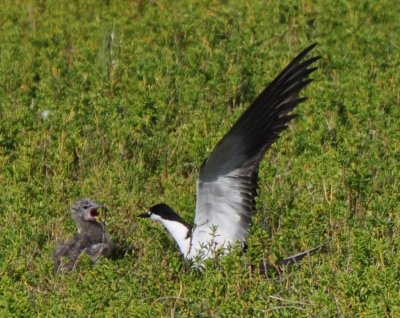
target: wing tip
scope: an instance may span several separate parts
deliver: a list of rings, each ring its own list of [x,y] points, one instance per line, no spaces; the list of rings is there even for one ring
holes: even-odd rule
[[[313,43],[304,49],[303,52],[305,52],[305,54],[306,54],[312,50],[317,46],[319,45],[317,44],[319,43],[315,42]]]
[[[318,44],[319,43],[315,42],[314,43],[307,47],[297,55],[287,67],[286,69],[287,69],[291,66],[295,65],[301,61],[307,56],[309,52],[313,50]],[[306,61],[310,64],[311,64],[320,59],[321,57],[320,55],[316,55],[316,56],[311,57]]]

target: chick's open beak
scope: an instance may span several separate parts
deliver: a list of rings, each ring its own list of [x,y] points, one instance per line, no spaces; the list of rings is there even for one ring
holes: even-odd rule
[[[97,218],[97,221],[100,223],[105,223],[105,221],[102,216],[100,212]]]
[[[97,222],[105,224],[105,217],[102,216],[102,209],[107,209],[106,206],[102,205],[98,205],[91,209],[90,214],[91,216],[95,218]]]

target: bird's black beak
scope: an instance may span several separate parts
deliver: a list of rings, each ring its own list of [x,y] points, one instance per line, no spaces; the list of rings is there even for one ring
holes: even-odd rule
[[[138,217],[143,218],[149,218],[151,216],[151,212],[144,212],[146,213],[139,214]]]

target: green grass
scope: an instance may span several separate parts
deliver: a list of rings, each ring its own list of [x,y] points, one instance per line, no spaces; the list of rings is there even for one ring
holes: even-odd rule
[[[281,1],[153,1],[5,1],[0,6],[0,63],[0,317],[62,316],[199,317],[308,317],[395,317],[400,311],[400,191],[400,107],[400,15],[395,1]],[[296,110],[299,116],[269,152],[262,164],[257,214],[248,241],[248,253],[234,253],[220,261],[210,261],[203,275],[194,271],[183,261],[175,243],[159,225],[138,220],[135,216],[157,202],[167,202],[189,220],[193,220],[198,169],[213,147],[256,96],[296,54],[313,42],[319,42],[317,53],[322,56],[314,81],[304,92],[310,99]],[[109,206],[109,230],[117,242],[133,248],[134,252],[118,260],[103,260],[94,267],[87,260],[73,273],[53,275],[51,256],[57,244],[73,236],[75,229],[68,212],[70,203],[87,195]],[[268,279],[250,271],[249,264],[256,264],[264,256],[271,262],[314,246],[329,237],[333,239],[325,251]]]

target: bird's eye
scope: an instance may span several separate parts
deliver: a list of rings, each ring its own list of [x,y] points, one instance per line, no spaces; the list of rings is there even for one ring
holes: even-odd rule
[[[86,205],[85,206],[84,204],[83,209],[88,209],[90,207]]]

